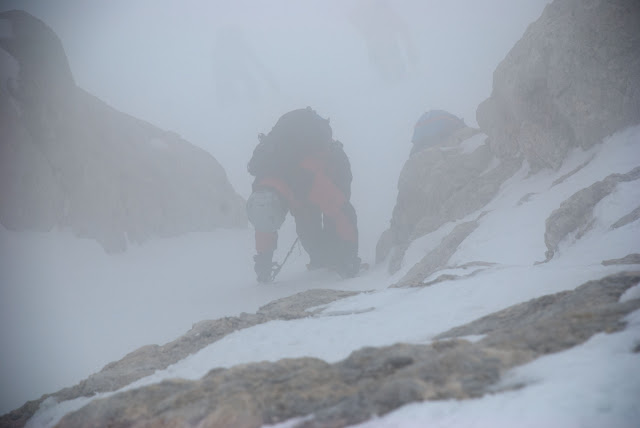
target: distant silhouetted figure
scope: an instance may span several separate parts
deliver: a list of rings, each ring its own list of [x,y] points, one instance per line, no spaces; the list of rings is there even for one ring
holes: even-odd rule
[[[417,57],[411,36],[408,27],[404,21],[393,9],[386,0],[372,0],[361,2],[350,14],[350,20],[365,40],[367,47],[370,62],[385,81],[393,82],[402,80],[417,63]]]
[[[254,101],[264,93],[266,87],[274,91],[279,90],[273,76],[260,60],[246,39],[241,29],[233,27],[224,27],[217,30],[214,48],[214,71],[218,104],[227,105],[237,100]]]

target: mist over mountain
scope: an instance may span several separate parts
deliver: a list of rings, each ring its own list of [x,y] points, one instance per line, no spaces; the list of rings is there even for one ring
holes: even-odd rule
[[[0,177],[0,315],[0,414],[0,426],[187,426],[214,427],[471,426],[634,426],[638,418],[640,327],[640,81],[640,6],[633,0],[569,0],[513,2],[326,1],[150,2],[63,2],[6,2],[0,12]],[[258,140],[285,111],[310,105],[329,121],[353,166],[353,201],[358,217],[361,256],[372,268],[346,281],[330,271],[310,271],[290,217],[283,225],[275,260],[289,260],[274,284],[256,284],[253,269],[253,229],[247,226],[244,203],[251,190],[246,165]],[[421,141],[415,135],[432,114],[447,114],[456,125]]]
[[[2,147],[2,204],[0,223],[8,229],[48,231],[55,227],[71,229],[77,236],[96,239],[108,252],[124,251],[129,243],[141,244],[152,237],[167,237],[190,232],[211,230],[217,227],[246,227],[243,200],[232,188],[222,167],[207,152],[188,143],[177,135],[117,111],[76,85],[59,39],[45,24],[22,11],[10,11],[0,14],[6,33],[0,42],[7,67],[3,69],[2,108],[5,118],[2,129],[5,141]]]

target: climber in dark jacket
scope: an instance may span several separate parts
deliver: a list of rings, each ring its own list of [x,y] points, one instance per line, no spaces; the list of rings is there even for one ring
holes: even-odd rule
[[[252,187],[253,191],[247,202],[247,211],[249,219],[255,228],[256,254],[254,258],[258,282],[270,282],[273,277],[273,253],[277,246],[278,230],[283,223],[287,212],[291,212],[296,222],[296,230],[303,247],[310,256],[309,269],[326,268],[336,271],[343,277],[354,277],[360,269],[360,259],[358,255],[358,234],[356,211],[350,202],[352,178],[349,161],[340,142],[333,140],[330,123],[308,107],[287,113],[281,117],[268,135],[261,134],[259,143],[248,166],[249,172],[256,177]]]

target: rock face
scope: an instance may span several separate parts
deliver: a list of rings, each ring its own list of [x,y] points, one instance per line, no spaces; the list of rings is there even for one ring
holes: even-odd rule
[[[640,180],[640,166],[625,174],[613,174],[594,184],[577,192],[562,203],[558,209],[554,210],[546,221],[545,242],[547,249],[545,262],[551,260],[558,248],[559,243],[571,233],[575,233],[578,239],[591,227],[594,219],[593,210],[597,203],[614,191],[618,183]],[[614,224],[612,228],[617,224],[632,222],[633,212]]]
[[[477,220],[458,224],[448,236],[447,235],[436,248],[424,256],[422,260],[412,268],[409,271],[394,287],[415,286],[422,286],[424,279],[433,273],[444,267],[450,258],[455,252],[462,241],[472,233],[478,226]]]
[[[640,273],[623,273],[588,282],[574,290],[546,296],[513,306],[442,334],[431,345],[413,345],[401,344],[380,348],[364,348],[353,353],[345,360],[332,364],[313,358],[284,359],[274,363],[266,362],[247,364],[225,369],[214,369],[198,381],[173,380],[120,393],[105,399],[95,400],[76,412],[68,414],[59,423],[59,427],[130,426],[257,427],[299,417],[296,427],[342,427],[364,421],[376,415],[382,415],[408,403],[429,400],[474,398],[484,395],[506,370],[546,354],[563,350],[584,342],[596,333],[616,331],[624,327],[623,317],[640,307],[640,299],[618,302],[623,293],[640,281]],[[484,338],[475,344],[456,338],[473,334],[485,334]]]
[[[0,22],[3,30],[0,36],[0,133],[2,137],[0,148],[0,224],[11,230],[49,230],[55,227],[70,228],[77,236],[96,239],[107,251],[123,251],[129,242],[141,243],[153,237],[165,237],[195,231],[211,230],[218,227],[246,227],[243,200],[232,188],[223,169],[212,156],[171,133],[117,111],[76,86],[61,43],[55,34],[42,22],[21,10],[0,13]]]
[[[478,107],[477,120],[483,132],[490,138],[472,152],[464,149],[465,140],[473,134],[466,128],[438,145],[415,154],[405,164],[398,185],[398,197],[389,228],[380,238],[376,250],[376,262],[380,263],[389,257],[389,272],[394,273],[400,269],[406,251],[412,241],[437,229],[447,222],[459,220],[488,203],[505,180],[514,174],[525,159],[533,172],[542,168],[558,168],[572,147],[589,148],[614,132],[640,122],[640,45],[640,4],[634,0],[556,0],[546,8],[539,20],[532,24],[495,71],[492,96]]]
[[[588,148],[620,129],[640,122],[640,12],[640,4],[635,0],[557,0],[546,7],[541,17],[531,25],[494,72],[492,95],[477,109],[477,120],[482,130],[489,136],[492,150],[502,158],[524,156],[533,168],[558,167],[569,150],[574,147]]]
[[[405,251],[413,240],[436,230],[447,222],[461,219],[486,205],[498,192],[502,183],[516,172],[520,165],[518,160],[498,161],[487,142],[485,137],[472,128],[463,128],[444,140],[438,145],[424,149],[410,157],[404,165],[398,184],[398,195],[389,229],[382,234],[376,249],[376,262],[381,263],[392,252],[389,262],[389,270],[392,274],[400,268]]]

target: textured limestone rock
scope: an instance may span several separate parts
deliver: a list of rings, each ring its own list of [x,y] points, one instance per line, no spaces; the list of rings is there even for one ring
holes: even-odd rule
[[[597,332],[614,332],[624,327],[623,317],[640,307],[640,298],[619,303],[619,299],[626,290],[640,282],[640,272],[619,274],[588,282],[575,290],[542,297],[506,309],[440,335],[438,339],[447,339],[427,345],[399,344],[381,348],[364,348],[354,352],[345,360],[331,364],[312,358],[285,359],[271,363],[253,363],[225,369],[214,369],[198,381],[173,380],[117,394],[106,399],[95,400],[78,411],[67,415],[60,422],[59,427],[122,426],[158,426],[257,427],[293,418],[304,417],[295,427],[342,427],[364,421],[375,415],[381,415],[409,403],[427,400],[462,399],[482,396],[498,381],[505,370],[530,361],[539,356],[563,350],[582,343]],[[476,343],[453,338],[471,334],[486,334],[485,338]]]
[[[389,257],[389,272],[394,273],[400,269],[404,255],[410,244],[414,240],[436,230],[447,222],[461,219],[486,205],[497,193],[502,183],[514,174],[520,166],[519,160],[498,162],[486,141],[470,148],[465,146],[470,137],[481,138],[477,131],[470,128],[463,128],[439,145],[425,149],[416,153],[407,160],[401,173],[398,185],[398,195],[389,229],[383,233],[376,246],[376,263],[380,263]]]
[[[581,170],[591,162],[595,157],[593,154],[590,158],[574,169],[566,174],[553,181],[551,188],[557,185],[562,183],[572,176],[574,175]]]
[[[524,156],[534,169],[547,167],[558,168],[571,147],[589,148],[614,132],[640,122],[640,48],[640,4],[635,0],[556,0],[546,7],[541,17],[531,25],[494,72],[492,95],[477,108],[477,119],[481,129],[489,136],[492,150],[502,158]]]
[[[162,346],[156,345],[145,346],[127,355],[120,360],[107,365],[99,372],[90,376],[73,387],[65,388],[53,394],[43,396],[38,400],[31,401],[0,418],[0,427],[22,427],[46,398],[51,397],[59,401],[72,399],[84,396],[92,396],[96,393],[114,391],[155,372],[161,370],[235,331],[273,320],[287,320],[312,316],[320,311],[313,307],[325,305],[333,301],[358,294],[350,291],[316,289],[303,292],[274,301],[260,308],[256,314],[244,313],[237,317],[226,317],[221,319],[202,321],[196,324],[183,336]]]
[[[462,242],[476,229],[478,225],[477,221],[472,221],[457,225],[448,236],[444,238],[440,244],[434,249],[424,256],[422,260],[418,263],[396,284],[392,287],[409,287],[424,286],[423,280],[433,273],[443,268]]]
[[[575,193],[561,204],[559,208],[553,211],[546,221],[545,242],[548,249],[545,262],[551,260],[558,248],[559,243],[571,233],[576,233],[578,238],[591,226],[593,219],[593,210],[597,203],[614,191],[618,183],[640,180],[640,166],[625,174],[613,174],[594,184]]]
[[[603,261],[602,264],[606,266],[612,265],[633,264],[640,264],[640,254],[636,253],[632,254],[630,254],[622,258],[616,259],[612,259]]]
[[[22,11],[0,12],[0,20],[11,28],[10,37],[0,38],[0,62],[10,65],[0,73],[0,102],[2,143],[0,147],[0,224],[11,230],[49,230],[56,226],[71,229],[77,236],[95,239],[109,252],[123,251],[130,243],[142,243],[153,237],[168,237],[188,232],[213,230],[218,227],[244,227],[247,223],[242,199],[232,188],[223,169],[211,155],[171,133],[117,111],[76,86],[61,43],[55,34],[44,23]]]
[[[458,280],[472,277],[485,270],[490,266],[496,265],[495,263],[485,262],[472,262],[461,265],[447,266],[442,269],[465,269],[476,268],[463,275],[453,274],[442,274],[430,281],[422,281],[414,286],[424,287],[433,285],[441,282]]]
[[[619,303],[619,299],[626,290],[640,282],[640,271],[613,275],[598,280],[590,281],[573,290],[545,296],[500,311],[463,326],[455,328],[436,336],[436,339],[447,339],[471,335],[488,334],[477,344],[504,349],[515,349],[527,351],[539,355],[559,351],[583,342],[596,333],[616,331],[625,326],[622,317],[640,307],[640,298]]]
[[[517,170],[524,158],[534,171],[544,167],[559,168],[571,147],[589,148],[607,136],[627,126],[640,123],[640,36],[640,4],[634,0],[556,0],[545,9],[539,20],[532,24],[495,71],[492,96],[478,107],[477,116],[481,129],[489,136],[487,143],[471,153],[454,150],[459,141],[446,142],[412,156],[403,169],[398,186],[398,197],[389,229],[380,237],[376,250],[376,263],[389,259],[389,272],[394,273],[400,269],[406,251],[413,240],[483,207],[499,191],[499,186]],[[553,184],[558,184],[581,169],[582,165]]]
[[[636,208],[630,213],[624,216],[613,224],[611,225],[611,229],[615,229],[621,227],[622,227],[639,219],[640,219],[640,206]]]
[[[319,313],[322,309],[317,309],[309,310],[314,307],[324,305],[337,300],[358,294],[357,292],[323,289],[315,289],[299,293],[293,296],[276,300],[260,308],[258,314],[270,319],[296,319]]]

